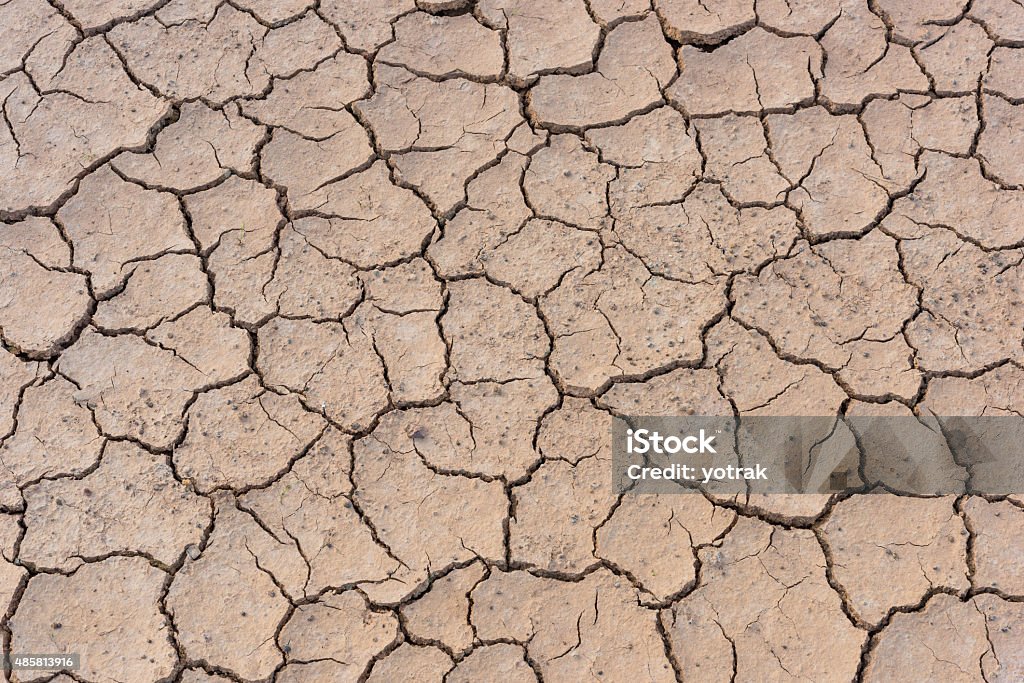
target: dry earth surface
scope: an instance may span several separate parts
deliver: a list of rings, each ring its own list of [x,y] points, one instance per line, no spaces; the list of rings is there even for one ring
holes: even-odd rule
[[[6,671],[7,680],[183,683],[365,681],[1019,681],[1024,679],[1024,497],[618,496],[610,488],[608,421],[613,414],[995,414],[1024,412],[1024,5],[1013,0],[4,0],[0,0],[0,597],[5,651],[82,653],[82,669],[65,675]]]

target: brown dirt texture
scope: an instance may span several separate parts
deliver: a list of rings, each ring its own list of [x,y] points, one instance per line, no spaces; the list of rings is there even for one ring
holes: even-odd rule
[[[611,490],[609,421],[619,415],[1024,414],[1024,4],[1010,0],[0,0],[0,638],[5,653],[80,653],[77,671],[3,670],[8,682],[103,683],[558,682],[1024,681],[1024,497],[855,495],[635,496]]]

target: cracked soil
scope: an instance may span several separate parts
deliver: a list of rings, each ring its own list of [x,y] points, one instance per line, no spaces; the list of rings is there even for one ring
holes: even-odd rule
[[[1024,681],[1024,497],[858,495],[628,496],[611,489],[609,420],[616,415],[1024,414],[1024,3],[1010,0],[0,0],[0,635],[5,653],[81,653],[78,671],[4,671],[6,680],[102,683],[736,681]]]

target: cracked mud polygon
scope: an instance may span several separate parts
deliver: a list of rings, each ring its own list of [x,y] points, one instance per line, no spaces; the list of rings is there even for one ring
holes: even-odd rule
[[[80,654],[80,667],[63,672],[5,668],[6,681],[181,683],[367,681],[1024,681],[1024,497],[855,495],[644,496],[613,492],[609,425],[613,415],[998,415],[1024,412],[1024,5],[1006,0],[0,0],[0,631],[4,653]]]

